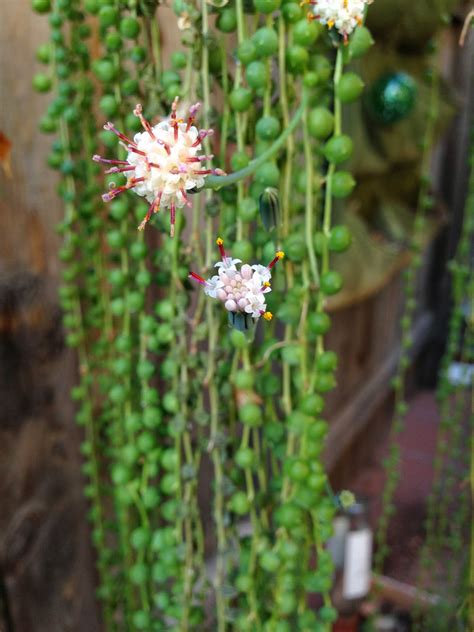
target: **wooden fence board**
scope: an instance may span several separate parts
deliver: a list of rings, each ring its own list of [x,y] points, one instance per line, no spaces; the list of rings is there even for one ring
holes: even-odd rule
[[[2,0],[0,26],[0,130],[11,142],[11,175],[0,167],[0,534],[0,601],[0,629],[4,632],[58,632],[99,630],[98,613],[94,596],[95,573],[83,498],[78,449],[79,438],[68,393],[74,377],[74,358],[64,349],[61,319],[56,297],[56,284],[59,268],[57,257],[58,239],[53,230],[62,213],[61,204],[55,193],[56,176],[45,166],[50,143],[36,128],[50,96],[35,95],[31,87],[32,76],[40,69],[34,57],[36,46],[48,40],[47,18],[35,15],[28,0]]]

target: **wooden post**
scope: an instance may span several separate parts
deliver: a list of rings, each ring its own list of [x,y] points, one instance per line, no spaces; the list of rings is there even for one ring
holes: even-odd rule
[[[78,448],[80,439],[69,395],[75,372],[74,357],[64,348],[61,316],[56,297],[59,268],[57,256],[59,241],[53,230],[62,215],[61,204],[55,193],[56,177],[45,164],[51,141],[38,132],[38,123],[51,96],[36,95],[31,86],[32,77],[39,69],[35,56],[36,46],[48,40],[49,30],[46,18],[33,14],[29,0],[4,0],[0,23],[0,131],[11,143],[10,161],[0,166],[0,544],[0,629],[4,632],[60,632],[84,630],[95,632],[100,629],[98,611],[94,595],[95,573],[83,495]]]

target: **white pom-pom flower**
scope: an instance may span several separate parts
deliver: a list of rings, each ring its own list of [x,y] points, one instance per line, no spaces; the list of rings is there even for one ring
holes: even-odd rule
[[[214,264],[219,273],[206,280],[192,271],[188,276],[202,285],[207,295],[220,301],[228,312],[251,316],[254,320],[262,316],[267,320],[272,320],[272,313],[267,311],[265,295],[271,291],[270,282],[272,274],[272,269],[277,262],[284,257],[284,253],[280,251],[276,253],[275,257],[268,266],[258,265],[251,266],[247,264],[237,265],[243,263],[238,259],[233,259],[227,255],[224,249],[223,240],[219,238],[216,242],[219,248],[222,260]]]
[[[335,28],[346,40],[356,27],[362,24],[366,5],[370,4],[373,0],[311,0],[310,4],[313,4],[314,18],[324,25],[326,25],[330,28]]]
[[[132,190],[140,196],[145,197],[150,204],[149,210],[138,228],[142,230],[153,214],[164,208],[170,209],[171,233],[173,237],[174,231],[176,209],[191,204],[188,195],[188,191],[195,191],[203,187],[207,174],[225,175],[220,169],[205,168],[202,164],[212,159],[212,155],[201,154],[203,138],[212,134],[212,130],[199,130],[194,126],[195,116],[201,104],[196,104],[190,107],[187,121],[177,118],[177,107],[178,99],[174,100],[170,117],[153,126],[143,116],[141,104],[136,106],[134,113],[141,121],[144,131],[136,134],[132,141],[120,132],[109,122],[103,128],[116,134],[128,153],[125,160],[108,160],[96,155],[93,160],[112,165],[105,173],[123,173],[127,179],[126,184],[119,186],[112,185],[111,190],[102,196],[104,201],[109,202],[126,190]]]

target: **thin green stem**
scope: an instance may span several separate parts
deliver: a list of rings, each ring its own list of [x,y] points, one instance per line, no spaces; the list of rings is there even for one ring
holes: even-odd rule
[[[326,177],[325,200],[324,204],[323,231],[325,238],[323,243],[322,264],[322,273],[328,272],[329,266],[329,253],[328,242],[330,235],[332,216],[332,209],[333,193],[332,191],[333,179],[336,169],[335,163],[330,163]],[[334,92],[334,124],[335,136],[340,135],[342,130],[342,106],[335,88]],[[337,53],[333,82],[336,89],[342,75],[343,65],[343,49],[339,47]]]
[[[264,152],[259,156],[250,162],[248,166],[236,172],[223,176],[215,176],[211,175],[206,178],[205,188],[219,188],[236,183],[245,178],[254,174],[259,167],[269,161],[283,147],[287,140],[295,130],[302,118],[307,101],[307,97],[304,92],[301,104],[297,109],[288,126],[275,142]]]
[[[386,473],[386,482],[383,494],[383,506],[376,535],[377,547],[374,566],[377,573],[382,574],[384,561],[388,553],[387,534],[389,518],[393,511],[393,500],[400,476],[400,450],[396,439],[404,427],[407,407],[405,401],[405,381],[408,363],[408,350],[411,345],[411,330],[416,307],[416,294],[417,272],[421,264],[421,253],[423,234],[423,229],[426,219],[426,201],[430,178],[431,151],[433,146],[435,127],[439,109],[439,76],[437,71],[433,68],[428,115],[423,141],[422,176],[414,222],[414,229],[411,247],[412,251],[412,258],[406,271],[404,312],[401,319],[402,329],[401,342],[401,351],[395,378],[395,412],[391,430],[390,441],[391,446],[385,469]]]
[[[105,532],[100,485],[99,454],[100,450],[97,444],[97,434],[92,413],[92,408],[88,405],[92,398],[90,388],[90,382],[92,375],[86,340],[86,335],[79,291],[75,287],[72,312],[76,322],[76,330],[79,334],[78,359],[80,379],[87,393],[84,397],[85,406],[83,406],[83,411],[89,411],[85,420],[86,432],[86,437],[90,444],[91,448],[90,463],[92,467],[90,475],[93,491],[92,500],[94,520],[94,527],[97,533],[96,545],[99,558],[106,548],[105,537]],[[65,158],[71,160],[70,145],[70,137],[67,124],[61,117],[59,127],[61,140],[65,153]],[[70,226],[77,214],[73,203],[65,202],[65,218]],[[110,626],[114,609],[107,598],[104,603],[104,617]],[[67,191],[75,197],[76,189],[74,178],[68,174],[65,178],[65,184]],[[106,585],[106,575],[107,571],[99,560],[99,571],[102,585]]]
[[[225,556],[227,545],[224,518],[224,489],[223,470],[219,440],[219,415],[218,392],[215,377],[215,371],[217,336],[217,326],[212,305],[209,301],[206,306],[206,312],[209,335],[208,354],[208,369],[205,380],[209,395],[210,422],[210,448],[215,477],[214,513],[217,535],[217,555],[215,585],[217,620],[217,632],[226,632],[227,628],[226,619],[227,606],[224,591],[224,584],[226,572]],[[210,96],[208,36],[209,28],[208,0],[201,0],[202,41],[201,75],[203,95],[204,125],[209,128]],[[210,265],[212,250],[212,238],[213,230],[212,219],[208,217],[206,229],[206,266]],[[211,192],[207,191],[205,198],[209,199]],[[210,148],[208,143],[207,142],[206,152]]]
[[[245,40],[245,25],[243,4],[242,0],[236,0],[237,28],[238,46]],[[235,123],[237,147],[239,152],[243,152],[245,147],[244,142],[244,115],[239,112],[235,112]],[[242,81],[242,69],[240,61],[237,60],[234,85],[234,88],[238,88]],[[237,184],[237,209],[244,198],[244,183],[241,179]],[[238,215],[236,221],[236,239],[241,240],[243,236],[243,222]]]
[[[157,14],[155,14],[150,21],[151,39],[152,51],[154,64],[153,65],[155,73],[155,77],[157,81],[162,69],[161,46],[161,40],[159,27],[158,18]]]
[[[322,556],[325,552],[323,542],[320,534],[318,522],[318,517],[316,511],[311,511],[311,518],[313,526],[313,535],[314,541],[316,545],[316,549],[318,556]],[[331,599],[330,594],[328,590],[324,590],[322,594],[323,598],[324,605],[327,607],[331,607]],[[322,626],[322,632],[329,632],[332,628],[331,624],[325,622],[321,624]]]
[[[319,274],[317,261],[314,246],[314,235],[313,226],[314,204],[313,198],[314,178],[313,154],[308,129],[308,108],[306,107],[304,111],[303,120],[305,164],[306,178],[305,213],[305,235],[311,273],[315,287],[319,288]]]
[[[279,44],[278,51],[279,70],[280,102],[282,111],[284,128],[288,129],[290,122],[289,105],[287,91],[286,58],[286,27],[284,19],[280,16],[279,21],[278,40]],[[286,158],[284,170],[282,193],[283,224],[282,231],[285,238],[289,233],[289,212],[290,202],[291,180],[294,143],[292,134],[287,136],[286,147]],[[303,117],[306,107],[306,103],[301,113]]]

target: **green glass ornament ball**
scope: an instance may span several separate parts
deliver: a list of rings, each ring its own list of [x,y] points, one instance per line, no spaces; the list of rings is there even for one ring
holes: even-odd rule
[[[417,91],[417,86],[415,80],[409,74],[402,72],[394,72],[382,76],[372,85],[367,94],[366,102],[366,106],[370,115],[374,120],[383,125],[390,125],[398,122],[406,118],[412,111],[416,103]]]

